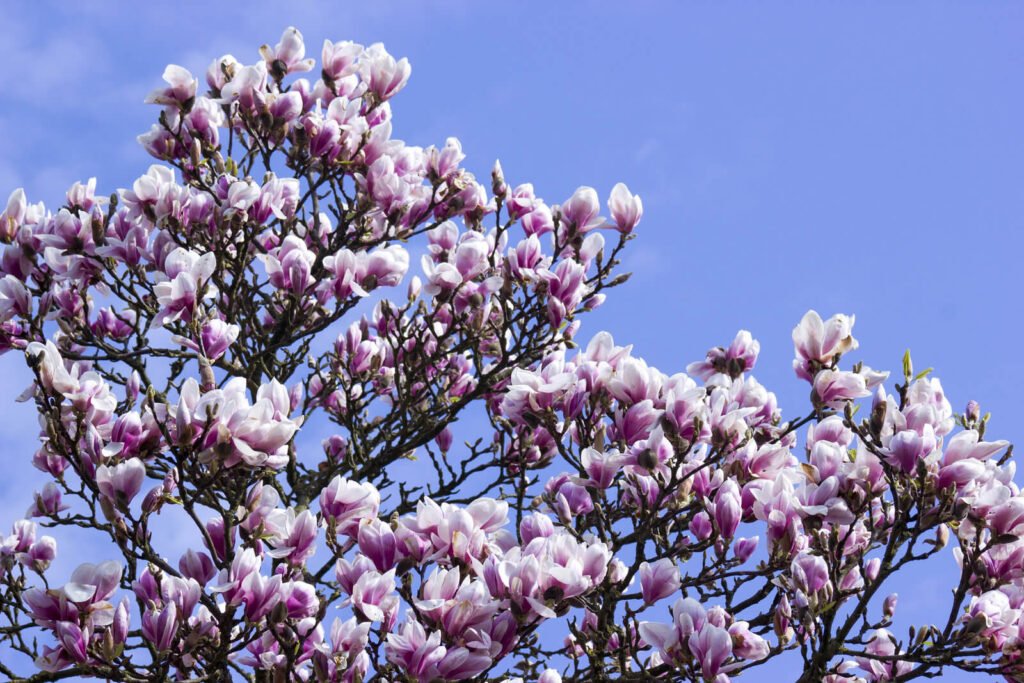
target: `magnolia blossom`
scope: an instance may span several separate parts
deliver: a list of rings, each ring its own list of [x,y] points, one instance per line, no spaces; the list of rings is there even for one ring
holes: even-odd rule
[[[197,82],[190,72],[186,69],[177,65],[170,65],[164,70],[163,79],[169,85],[165,88],[153,91],[146,99],[146,103],[152,104],[184,106],[196,97]]]
[[[639,222],[643,214],[643,203],[639,197],[631,193],[625,184],[619,183],[613,187],[608,203],[608,207],[618,230],[623,233],[630,234]]]
[[[165,324],[183,317],[188,321],[195,314],[197,305],[203,300],[216,296],[217,290],[209,281],[216,267],[216,256],[210,252],[200,255],[195,252],[179,247],[169,254],[165,260],[163,272],[166,278],[154,286],[158,304],[163,308],[156,321],[160,324]]]
[[[809,381],[813,380],[816,368],[829,366],[837,356],[858,348],[858,342],[852,337],[852,329],[856,316],[835,315],[823,322],[818,313],[812,310],[805,314],[799,325],[793,330],[793,340],[797,357],[794,361],[794,368],[798,376]]]
[[[266,61],[269,70],[274,74],[286,75],[290,73],[310,71],[316,62],[312,59],[304,59],[305,49],[302,33],[293,27],[289,27],[283,33],[281,39],[274,48],[264,44],[260,49],[260,53]]]
[[[137,495],[140,490],[146,474],[143,462],[137,458],[133,458],[113,466],[102,465],[96,469],[96,482],[101,494],[113,501],[122,504],[127,504]]]
[[[664,558],[652,564],[645,562],[640,565],[639,572],[644,602],[652,604],[675,593],[680,587],[680,577],[674,561],[668,558]]]
[[[640,625],[640,636],[657,648],[661,660],[667,662],[683,662],[692,657],[698,662],[702,674],[707,681],[728,670],[726,664],[730,659],[759,661],[768,655],[768,645],[758,636],[750,632],[745,622],[732,622],[731,617],[720,608],[706,610],[692,598],[679,599],[672,608],[673,623],[669,625],[644,621]]]
[[[352,534],[357,531],[362,521],[371,519],[376,517],[381,502],[380,496],[375,487],[367,483],[352,482],[340,477],[334,478],[320,495],[320,505],[323,516],[335,524],[339,533]]]

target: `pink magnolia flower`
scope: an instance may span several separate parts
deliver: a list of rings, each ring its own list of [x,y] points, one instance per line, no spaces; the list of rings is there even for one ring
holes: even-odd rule
[[[908,662],[892,658],[900,653],[896,650],[895,638],[885,629],[877,629],[872,635],[865,648],[866,653],[884,658],[882,659],[874,659],[866,657],[860,657],[856,658],[859,667],[870,674],[876,681],[890,681],[910,671],[914,665]]]
[[[395,570],[392,569],[383,574],[372,570],[364,573],[358,578],[353,586],[350,600],[353,607],[357,609],[361,614],[371,621],[383,621],[389,624],[394,622],[398,607],[398,597],[395,591]]]
[[[255,108],[257,104],[264,101],[267,84],[268,69],[264,61],[251,66],[235,66],[231,79],[220,87],[221,102],[225,104],[237,102],[242,109],[251,110]]]
[[[1006,536],[1019,537],[1024,535],[1024,498],[1019,495],[1011,498],[1002,503],[991,508],[986,515],[986,521],[994,536]]]
[[[663,558],[653,563],[643,562],[639,569],[639,574],[643,599],[646,604],[653,604],[679,590],[681,579],[675,561],[670,558]]]
[[[711,536],[713,529],[709,515],[704,510],[694,515],[690,523],[689,529],[698,540],[705,540]]]
[[[398,556],[398,542],[392,527],[378,519],[370,519],[359,525],[358,534],[358,543],[360,551],[369,558],[380,572],[386,572],[394,567]]]
[[[519,219],[533,210],[538,201],[535,195],[533,185],[529,183],[524,183],[514,188],[507,200],[506,205],[510,215],[514,219]]]
[[[202,300],[216,296],[218,289],[209,281],[216,267],[216,256],[211,252],[200,255],[192,251],[179,247],[169,254],[164,262],[163,273],[166,279],[157,283],[154,288],[161,311],[157,318],[157,324],[161,325],[180,319],[191,320],[197,307]]]
[[[388,634],[386,642],[386,652],[387,660],[420,683],[428,683],[436,678],[438,673],[437,665],[447,655],[447,649],[441,642],[441,634],[435,631],[428,634],[420,623],[410,620],[403,624],[397,632]]]
[[[759,536],[736,539],[733,547],[736,558],[741,562],[745,562],[751,557],[758,547],[759,541]]]
[[[113,466],[102,465],[96,469],[96,483],[100,493],[112,501],[120,505],[128,505],[138,493],[146,476],[145,464],[138,458],[131,458],[126,461]]]
[[[281,590],[281,600],[285,606],[287,618],[295,620],[304,620],[315,616],[319,609],[319,597],[313,585],[303,581],[288,581],[283,584]]]
[[[520,525],[520,533],[524,544],[529,544],[534,538],[541,537],[548,537],[555,532],[554,524],[549,516],[537,513],[533,513],[524,517]]]
[[[811,310],[806,313],[800,323],[793,331],[793,340],[797,356],[794,362],[794,368],[798,376],[809,381],[813,380],[816,368],[826,367],[832,364],[836,357],[857,348],[858,344],[851,333],[856,317],[837,314],[824,322],[816,311]]]
[[[613,188],[608,202],[608,206],[617,229],[621,233],[630,234],[639,222],[643,214],[643,205],[639,196],[633,195],[625,184],[617,183]]]
[[[0,321],[7,321],[16,316],[24,316],[30,313],[32,309],[32,297],[22,281],[10,273],[0,278]]]
[[[170,650],[176,634],[179,624],[176,605],[172,602],[166,605],[161,609],[147,610],[142,617],[142,635],[154,648],[158,652],[166,652]]]
[[[803,545],[802,505],[798,499],[791,479],[785,475],[770,482],[762,480],[747,485],[746,490],[752,497],[752,510],[756,518],[766,524],[768,543],[774,548],[778,547],[788,554]]]
[[[611,486],[616,477],[620,473],[625,462],[625,458],[616,448],[603,453],[591,448],[586,448],[581,455],[581,462],[594,486],[605,489]]]
[[[19,562],[38,573],[44,572],[56,557],[57,553],[57,542],[53,537],[47,536],[43,536],[31,544],[27,552],[18,555]]]
[[[325,39],[321,55],[321,65],[325,80],[332,84],[356,72],[358,68],[357,61],[363,52],[363,46],[350,41],[333,42]]]
[[[903,430],[896,434],[890,439],[886,452],[890,460],[901,470],[908,473],[915,472],[918,462],[933,459],[933,454],[938,445],[930,424],[926,425],[922,435],[912,430]]]
[[[605,219],[599,215],[600,205],[597,193],[592,187],[581,187],[560,207],[563,223],[571,226],[579,233],[587,232],[604,225]]]
[[[18,188],[10,194],[5,210],[0,215],[0,237],[6,242],[12,241],[28,215],[28,205],[26,195],[22,188]]]
[[[236,527],[226,528],[223,517],[217,516],[209,519],[204,526],[206,533],[206,537],[204,537],[204,542],[215,558],[222,561],[228,556],[228,550],[234,546],[236,533]]]
[[[201,585],[205,586],[216,574],[216,568],[211,558],[204,552],[189,549],[180,557],[178,565],[179,569],[185,577],[190,578],[196,581]]]
[[[63,649],[63,653],[72,661],[80,663],[88,661],[87,649],[91,634],[89,629],[83,630],[76,624],[70,622],[62,621],[55,624],[55,634],[59,643]]]
[[[537,235],[538,236],[552,232],[554,229],[554,219],[552,211],[548,206],[542,203],[536,203],[531,211],[525,213],[520,220],[525,233],[529,236]]]
[[[361,521],[376,518],[380,504],[380,495],[372,484],[355,482],[336,476],[323,491],[320,496],[321,511],[327,519],[337,525],[339,533],[353,535],[358,531]]]
[[[164,88],[155,90],[147,96],[145,102],[149,104],[172,105],[187,109],[190,105],[190,101],[195,99],[198,82],[188,70],[177,65],[167,65],[162,77],[168,85]]]
[[[429,178],[441,180],[450,180],[457,172],[460,164],[465,158],[460,141],[456,138],[450,136],[441,150],[431,147],[426,152],[426,167]]]
[[[943,465],[948,466],[965,460],[986,461],[993,455],[1003,450],[1009,446],[1009,442],[1004,440],[989,442],[981,441],[978,432],[973,429],[967,429],[953,436],[949,441],[942,460]]]
[[[913,381],[908,388],[906,394],[906,405],[902,412],[907,428],[921,431],[926,423],[931,425],[936,435],[941,437],[951,432],[955,424],[952,407],[945,394],[939,379],[934,377],[925,377]]]
[[[813,379],[814,391],[818,399],[822,404],[834,409],[840,409],[845,402],[872,395],[866,384],[864,375],[857,373],[844,371],[822,370]]]
[[[760,349],[759,341],[753,339],[751,333],[745,330],[740,330],[728,348],[716,347],[711,349],[707,352],[705,360],[689,364],[686,369],[688,373],[707,381],[718,373],[724,373],[736,377],[754,368]]]
[[[311,270],[316,257],[303,240],[295,235],[288,235],[281,246],[271,254],[261,256],[271,284],[278,289],[285,290],[297,295],[301,295],[313,285]]]
[[[69,509],[70,506],[62,502],[62,493],[60,489],[54,482],[51,481],[44,484],[42,491],[35,494],[34,502],[26,513],[26,517],[49,516],[54,516],[63,511]]]
[[[303,565],[316,551],[316,540],[318,533],[318,527],[315,515],[308,509],[297,514],[293,508],[275,510],[266,515],[266,525],[272,536],[268,541],[273,548],[268,554],[273,558],[286,559],[291,565]]]
[[[532,282],[538,277],[538,270],[547,268],[551,262],[551,258],[545,255],[539,239],[536,235],[530,235],[508,251],[506,262],[513,277],[523,281]]]
[[[252,548],[245,548],[239,552],[236,552],[229,568],[221,571],[218,579],[219,583],[211,589],[214,593],[222,593],[226,602],[230,605],[237,605],[242,603],[247,597],[248,590],[242,586],[249,576],[259,573],[261,561]]]
[[[726,629],[706,623],[703,628],[689,636],[688,643],[689,647],[695,658],[700,662],[702,674],[706,680],[713,680],[722,670],[725,663],[732,654],[732,638]]]
[[[416,601],[417,609],[435,623],[440,625],[448,636],[455,638],[460,636],[468,629],[489,622],[498,611],[500,604],[492,598],[484,582],[480,580],[468,578],[462,579],[458,570],[436,569],[424,582],[421,589],[422,598]]]
[[[706,611],[697,601],[691,598],[679,598],[670,610],[673,618],[671,625],[654,622],[640,622],[639,633],[645,642],[658,649],[663,660],[667,662],[680,661],[689,654],[683,649],[688,647],[688,641],[691,635],[700,630],[707,624]]]
[[[203,324],[200,338],[202,351],[208,359],[215,360],[221,357],[233,343],[237,340],[240,330],[238,325],[228,323],[218,318],[210,320]]]
[[[731,539],[735,534],[742,517],[743,509],[738,482],[732,479],[727,479],[719,488],[714,499],[714,516],[717,529],[724,538]]]
[[[71,600],[78,603],[97,602],[104,600],[111,596],[118,586],[121,577],[122,569],[120,564],[114,561],[108,561],[97,565],[87,563],[79,566],[73,573],[69,582],[64,585],[63,592]]]
[[[259,50],[266,63],[268,71],[276,76],[281,77],[290,73],[311,71],[316,61],[312,59],[304,59],[305,49],[302,33],[294,27],[288,27],[283,33],[279,42],[272,48],[268,45],[263,45]]]
[[[587,488],[568,479],[554,478],[547,486],[551,499],[551,507],[565,523],[578,516],[591,512],[594,508],[593,499]]]
[[[26,356],[37,369],[44,388],[63,394],[74,392],[78,389],[79,385],[78,379],[69,372],[59,351],[53,341],[48,341],[44,344],[39,342],[31,342],[26,349]]]
[[[729,626],[728,631],[732,640],[733,653],[738,657],[748,661],[759,661],[767,658],[770,652],[770,648],[767,642],[760,636],[750,631],[748,622],[742,621],[736,621]]]
[[[320,661],[318,652],[313,653],[314,667],[318,661],[327,668],[329,674],[333,673],[334,679],[350,683],[354,680],[360,680],[367,672],[370,662],[366,649],[371,622],[358,623],[355,616],[343,622],[339,619],[334,620],[330,629],[330,658],[325,654]]]
[[[973,598],[967,612],[963,617],[963,621],[974,629],[996,649],[1000,649],[1019,638],[1022,611],[1019,606],[1013,607],[1007,594],[1002,590],[991,590]]]
[[[223,466],[230,468],[242,464],[252,467],[282,468],[288,461],[287,446],[301,425],[303,418],[290,419],[291,403],[288,389],[274,379],[257,389],[255,403],[250,405],[244,378],[237,377],[228,381],[223,388],[200,393],[197,383],[191,378],[185,382],[177,408],[179,431],[188,434],[195,433],[192,422],[209,425],[201,431],[206,435],[200,445],[203,450],[200,457],[207,459],[222,458]]]
[[[411,67],[407,59],[396,60],[387,53],[383,45],[378,42],[366,48],[360,59],[359,64],[361,78],[367,85],[368,90],[382,101],[390,99],[405,86],[411,73]]]

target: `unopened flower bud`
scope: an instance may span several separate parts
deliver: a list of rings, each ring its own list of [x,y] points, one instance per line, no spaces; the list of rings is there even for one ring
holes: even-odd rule
[[[500,161],[496,160],[492,169],[491,175],[492,179],[492,193],[497,198],[504,198],[508,191],[508,187],[506,183]]]
[[[757,548],[759,543],[759,537],[756,536],[748,538],[740,538],[736,540],[734,547],[734,552],[737,559],[741,562],[746,562],[753,554]]]
[[[898,594],[892,593],[884,599],[883,608],[883,613],[886,619],[891,619],[895,613],[898,601]]]
[[[695,515],[690,524],[690,531],[695,535],[698,540],[705,540],[711,535],[713,528],[709,517],[707,513],[702,511]]]
[[[453,441],[453,437],[450,428],[446,427],[435,437],[435,442],[442,452],[443,453],[448,453],[451,448]]]
[[[126,399],[129,405],[133,405],[137,399],[140,391],[141,381],[141,377],[137,371],[133,370],[125,386],[126,395]]]
[[[773,617],[773,628],[781,643],[787,643],[793,636],[793,631],[790,625],[790,621],[792,617],[792,611],[787,597],[783,595],[780,600],[778,605],[775,610]]]
[[[865,576],[869,582],[874,582],[878,577],[881,565],[881,559],[877,557],[869,559],[865,566]]]
[[[419,297],[422,287],[422,282],[419,276],[413,276],[409,282],[407,295],[409,300],[413,300]]]

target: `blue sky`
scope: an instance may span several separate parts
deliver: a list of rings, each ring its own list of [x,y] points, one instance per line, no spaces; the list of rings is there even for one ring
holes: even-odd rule
[[[541,197],[558,203],[580,184],[596,186],[603,197],[619,179],[644,198],[646,215],[625,265],[635,276],[585,323],[583,338],[604,327],[663,371],[674,372],[745,327],[763,343],[757,378],[777,393],[786,416],[803,409],[808,387],[792,376],[790,331],[806,309],[857,314],[858,357],[875,368],[897,369],[904,348],[911,348],[917,367],[934,366],[957,410],[971,398],[993,413],[989,434],[1021,443],[1021,352],[1020,253],[1024,243],[1024,88],[1024,5],[1017,3],[892,2],[888,3],[472,2],[248,3],[8,3],[0,55],[0,195],[23,185],[32,201],[58,202],[71,182],[97,175],[105,192],[130,184],[151,162],[134,140],[157,115],[141,103],[169,61],[202,73],[211,59],[228,52],[248,63],[290,23],[301,29],[317,58],[323,38],[383,41],[394,55],[409,57],[414,70],[408,87],[394,102],[396,136],[418,145],[441,144],[449,134],[462,139],[469,167],[483,176],[498,157],[511,184],[533,181]],[[0,410],[6,477],[0,480],[0,505],[20,512],[37,480],[26,468],[34,445],[34,411],[12,399]],[[900,616],[927,621],[948,576],[941,566],[913,576],[901,586]],[[13,398],[28,381],[20,357],[0,357],[0,378]]]

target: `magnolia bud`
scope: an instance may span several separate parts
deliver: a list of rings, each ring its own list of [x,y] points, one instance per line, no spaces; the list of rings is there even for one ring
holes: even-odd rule
[[[976,423],[981,418],[980,406],[976,401],[970,400],[967,404],[965,410],[965,418],[968,423]]]
[[[711,534],[713,529],[710,519],[707,513],[702,511],[695,515],[690,524],[690,530],[698,540],[706,540]]]
[[[874,582],[878,577],[881,565],[881,559],[877,557],[873,557],[865,564],[865,576],[869,582]]]
[[[504,198],[508,191],[500,161],[496,160],[492,169],[491,175],[492,179],[492,192],[495,197],[500,198]]]
[[[448,453],[453,443],[453,437],[450,428],[446,427],[435,437],[435,442],[442,452],[443,453]]]
[[[786,644],[793,636],[793,631],[790,625],[790,621],[792,613],[788,599],[784,594],[780,600],[778,605],[775,610],[773,617],[773,629],[782,644]]]
[[[748,538],[737,538],[734,547],[734,552],[737,559],[741,562],[746,562],[753,554],[757,548],[759,543],[759,537],[756,536]]]
[[[293,412],[297,411],[302,402],[304,392],[304,388],[302,382],[298,382],[289,389],[289,402],[290,410]]]
[[[886,619],[890,619],[891,620],[895,613],[898,601],[898,594],[892,593],[884,599],[883,608],[883,613]]]
[[[419,276],[413,276],[409,283],[407,293],[409,300],[413,300],[419,297],[422,287],[422,282]]]

